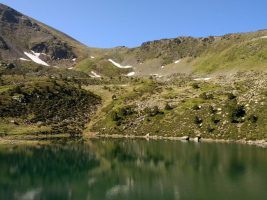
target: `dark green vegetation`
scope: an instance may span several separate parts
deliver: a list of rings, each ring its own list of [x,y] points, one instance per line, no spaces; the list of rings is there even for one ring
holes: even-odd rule
[[[51,126],[51,133],[69,133],[73,135],[79,134],[82,132],[83,126],[89,119],[89,114],[93,112],[96,108],[96,105],[100,103],[100,101],[98,97],[91,93],[72,86],[66,82],[60,81],[46,80],[48,81],[36,81],[33,83],[29,83],[19,84],[15,87],[11,87],[0,94],[1,101],[0,108],[0,118],[13,118],[13,123],[17,125],[24,124],[36,124],[39,126]],[[17,121],[16,118],[20,118]]]
[[[0,148],[0,198],[9,200],[22,199],[69,199],[82,200],[90,198],[95,200],[116,199],[135,200],[133,199],[152,200],[180,199],[191,200],[197,199],[201,200],[212,199],[223,200],[227,199],[232,200],[240,199],[247,200],[264,198],[267,194],[267,177],[266,173],[267,163],[265,149],[242,145],[232,144],[201,143],[197,144],[192,142],[186,143],[171,141],[119,140],[94,140],[89,144],[75,142],[34,147],[28,146],[4,147]]]
[[[6,64],[2,64],[0,74],[0,130],[1,136],[9,135],[32,134],[63,133],[73,135],[81,134],[84,128],[84,125],[89,121],[90,117],[96,110],[97,106],[101,103],[100,98],[92,93],[81,88],[81,85],[91,80],[86,74],[75,72],[69,70],[51,69],[47,67],[39,66],[22,66],[14,65],[10,70]]]

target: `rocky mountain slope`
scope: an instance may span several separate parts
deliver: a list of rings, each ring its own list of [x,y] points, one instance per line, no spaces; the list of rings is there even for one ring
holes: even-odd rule
[[[101,50],[90,50],[91,57],[77,65],[77,69],[89,70],[90,71],[93,65],[97,65],[99,60],[103,60],[107,61],[110,59],[125,66],[132,66],[131,70],[135,72],[134,76],[153,76],[162,77],[177,73],[199,74],[203,75],[212,74],[224,74],[247,70],[258,70],[265,71],[267,66],[267,30],[261,30],[256,32],[231,34],[216,37],[212,36],[205,38],[181,37],[170,39],[166,39],[148,42],[143,43],[140,47],[132,48],[120,47],[112,49]],[[98,72],[103,71],[101,66],[98,66]]]
[[[211,74],[222,74],[251,69],[260,70],[266,70],[267,62],[267,30],[263,30],[255,32],[247,33],[228,34],[223,36],[212,36],[205,38],[182,37],[145,42],[139,47],[134,48],[120,47],[108,49],[89,48],[70,37],[44,24],[22,14],[0,3],[0,60],[11,61],[27,62],[31,61],[46,66],[71,68],[72,69],[84,72],[94,78],[121,76],[155,76],[159,78],[178,73],[191,73],[204,75]]]
[[[194,137],[198,135],[209,138],[242,140],[266,139],[267,85],[267,30],[248,33],[229,34],[219,37],[195,38],[191,37],[182,37],[146,42],[139,47],[134,48],[120,47],[109,49],[100,49],[87,47],[66,35],[58,31],[24,15],[0,3],[0,138],[28,137],[33,135],[62,134],[79,135],[93,132],[98,135],[121,134],[119,135],[144,136],[148,135],[159,137],[187,136]]]
[[[77,41],[62,33],[35,20],[22,14],[11,8],[0,3],[0,59],[7,61],[15,61],[19,60],[22,62],[27,62],[32,61],[38,64],[49,66],[71,66],[75,64],[75,60],[85,54],[87,47],[86,47]]]
[[[208,80],[199,80],[187,75],[176,75],[164,81],[159,79],[143,79],[126,86],[113,85],[106,88],[98,88],[95,92],[104,94],[109,97],[109,102],[95,118],[90,130],[101,136],[106,135],[135,136],[154,136],[158,138],[163,137],[181,137],[186,136],[195,137],[198,135],[205,138],[222,139],[244,140],[267,139],[267,120],[266,116],[267,106],[267,73],[251,72],[240,72],[232,75],[221,76]],[[116,98],[111,99],[115,94]]]

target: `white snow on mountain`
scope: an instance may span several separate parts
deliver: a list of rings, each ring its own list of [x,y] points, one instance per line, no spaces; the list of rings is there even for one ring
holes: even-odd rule
[[[20,60],[25,61],[31,61],[29,59],[21,58],[20,59]]]
[[[24,52],[24,54],[28,57],[34,62],[38,64],[40,64],[46,66],[51,66],[49,65],[38,57],[42,54],[38,53],[37,53],[33,51],[32,51],[32,53]]]
[[[89,75],[93,78],[101,78],[101,76],[96,73],[97,72],[91,71],[91,74],[93,75]]]
[[[135,75],[135,72],[131,72],[126,75],[126,76],[130,77]]]
[[[117,63],[111,59],[108,59],[108,61],[112,63],[114,65],[119,68],[125,69],[132,68],[132,66],[122,66],[121,64]]]

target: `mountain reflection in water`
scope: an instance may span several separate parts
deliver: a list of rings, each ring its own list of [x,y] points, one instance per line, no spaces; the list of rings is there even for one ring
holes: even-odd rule
[[[234,144],[198,143],[185,143],[174,141],[117,140],[106,140],[94,140],[89,143],[74,143],[62,145],[51,145],[35,147],[19,146],[0,149],[0,199],[6,200],[19,199],[47,199],[51,200],[58,199],[92,199],[96,200],[111,199],[143,200],[158,199],[183,199],[187,200],[202,199],[264,199],[267,195],[267,150],[251,146]]]

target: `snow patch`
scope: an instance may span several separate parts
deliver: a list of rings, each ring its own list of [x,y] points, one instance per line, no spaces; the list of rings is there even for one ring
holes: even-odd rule
[[[29,59],[21,58],[20,59],[20,60],[25,61],[31,61]]]
[[[67,68],[70,70],[71,70],[74,68],[72,67]]]
[[[161,69],[164,69],[165,67],[166,66],[161,66]]]
[[[119,68],[125,69],[130,68],[132,68],[132,66],[122,66],[121,64],[117,63],[111,59],[108,59],[108,61],[112,63],[114,65]]]
[[[126,75],[126,76],[130,77],[135,75],[135,72],[131,72]]]
[[[101,76],[96,73],[97,72],[91,71],[91,75],[92,73],[91,77],[94,78],[101,78]]]
[[[72,60],[74,63],[77,59],[78,58],[73,58]]]
[[[182,60],[178,60],[173,63],[177,64],[181,62],[181,61]]]
[[[31,51],[32,53],[33,54],[38,57],[42,54],[41,53],[37,53],[33,51]]]
[[[192,80],[199,81],[207,81],[212,79],[209,77],[205,78],[196,78]]]
[[[24,52],[24,54],[28,57],[34,62],[38,64],[40,64],[46,66],[51,66],[49,65],[38,57],[42,54],[38,53],[37,53],[33,51],[30,51],[33,53]]]
[[[96,58],[94,56],[90,56],[92,60],[93,59]]]

